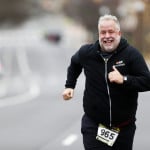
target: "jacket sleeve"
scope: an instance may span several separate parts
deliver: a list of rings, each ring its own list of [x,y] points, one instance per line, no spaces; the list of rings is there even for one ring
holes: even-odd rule
[[[130,62],[129,67],[130,72],[127,76],[127,81],[124,83],[129,89],[134,90],[138,92],[150,91],[150,72],[146,63],[142,55],[137,51],[135,51],[134,55],[130,55],[130,60],[131,64]]]
[[[67,88],[72,88],[74,89],[76,85],[77,79],[80,74],[82,71],[82,66],[80,62],[79,53],[79,51],[78,51],[71,57],[71,61],[69,66],[67,70],[67,78],[65,86]]]

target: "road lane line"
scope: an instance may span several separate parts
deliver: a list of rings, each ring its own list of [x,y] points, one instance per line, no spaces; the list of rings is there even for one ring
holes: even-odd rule
[[[1,99],[0,97],[0,108],[3,107],[8,106],[15,105],[27,102],[28,101],[34,100],[34,97],[35,99],[38,95],[39,97],[40,92],[40,88],[38,84],[36,82],[32,81],[31,82],[29,88],[29,90],[21,94],[16,94],[18,95],[3,98]]]
[[[22,103],[26,103],[24,102],[30,101],[34,99],[38,96],[39,96],[40,92],[40,88],[36,80],[30,79],[29,84],[28,90],[22,93],[18,94],[14,96],[10,96],[9,98],[9,96],[3,97],[1,98],[0,96],[0,108],[3,107],[12,105],[16,105]],[[26,52],[24,48],[23,50],[23,46],[21,50],[21,48],[17,49],[16,50],[16,56],[18,65],[20,70],[21,76],[23,76],[25,80],[26,79],[30,77],[31,79],[32,72],[29,65]],[[6,92],[8,91],[4,91],[5,92],[4,94],[8,93]],[[9,60],[10,63],[11,59],[10,59],[6,59]],[[7,62],[8,64],[8,61]]]
[[[62,145],[65,146],[69,146],[73,144],[78,138],[79,137],[75,134],[70,134],[69,136],[62,141]]]

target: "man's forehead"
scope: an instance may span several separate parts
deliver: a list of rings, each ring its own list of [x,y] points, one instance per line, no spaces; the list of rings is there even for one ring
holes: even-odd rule
[[[100,27],[102,29],[106,29],[104,28],[111,29],[115,29],[116,27],[116,25],[114,21],[110,20],[105,20],[101,22]]]
[[[116,23],[112,20],[102,20],[100,24],[100,26],[105,26],[103,25],[107,26],[106,25],[114,24]]]

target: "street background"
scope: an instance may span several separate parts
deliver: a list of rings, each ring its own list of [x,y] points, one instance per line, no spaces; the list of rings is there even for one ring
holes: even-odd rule
[[[121,0],[72,0],[12,0],[12,3],[8,0],[0,0],[0,150],[83,150],[82,137],[80,132],[81,124],[81,119],[83,114],[82,103],[82,99],[84,87],[84,74],[79,77],[74,97],[71,101],[63,101],[61,94],[64,88],[66,78],[67,68],[70,61],[70,57],[79,49],[81,45],[95,41],[98,37],[97,28],[97,18],[105,13],[117,15],[120,20],[123,33],[130,43],[139,49],[144,56],[150,68],[150,10],[150,0],[129,0],[125,1]],[[137,117],[137,129],[134,144],[134,150],[150,150],[149,133],[150,119],[149,121],[150,92],[139,93]]]

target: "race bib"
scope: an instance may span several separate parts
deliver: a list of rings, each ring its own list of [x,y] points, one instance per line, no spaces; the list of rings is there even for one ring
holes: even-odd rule
[[[120,131],[119,128],[115,128],[109,129],[104,126],[105,125],[99,124],[98,130],[97,134],[96,139],[110,146],[114,146],[113,145],[115,142],[118,136]]]

